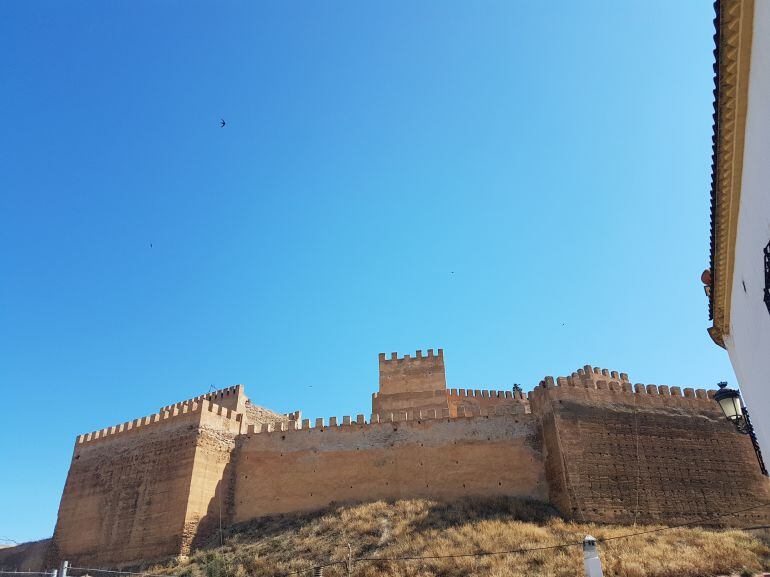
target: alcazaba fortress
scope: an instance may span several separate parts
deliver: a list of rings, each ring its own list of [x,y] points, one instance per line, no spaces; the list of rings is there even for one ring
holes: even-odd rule
[[[745,525],[769,522],[763,508],[728,517],[719,516],[770,499],[767,479],[760,474],[749,437],[738,434],[722,415],[709,390],[630,383],[627,374],[586,366],[563,378],[545,377],[529,395],[520,391],[447,389],[443,350],[410,355],[379,355],[379,391],[372,395],[372,415],[309,420],[296,413],[280,415],[251,404],[242,384],[160,408],[160,412],[77,437],[52,540],[0,550],[0,566],[30,569],[66,559],[85,567],[125,567],[185,554],[209,540],[219,527],[267,515],[319,509],[332,503],[420,497],[449,500],[464,496],[522,496],[550,502],[565,515],[580,521],[682,523],[696,518]]]

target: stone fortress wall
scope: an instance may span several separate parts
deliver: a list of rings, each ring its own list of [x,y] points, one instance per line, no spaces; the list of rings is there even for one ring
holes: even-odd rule
[[[245,435],[240,439],[234,498],[234,521],[239,522],[264,515],[318,509],[335,502],[426,497],[450,500],[466,495],[516,495],[547,500],[548,494],[542,454],[539,449],[537,426],[531,414],[515,418],[505,414],[455,418],[437,417],[434,411],[422,411],[422,415],[377,419],[365,423],[362,415],[354,421],[345,419],[342,423],[317,424],[313,427]]]
[[[416,351],[415,356],[405,355],[400,358],[394,351],[388,360],[383,352],[379,356],[379,373],[380,391],[372,394],[372,412],[377,414],[400,413],[408,413],[423,410],[436,410],[439,416],[453,417],[477,414],[482,408],[493,413],[497,407],[508,407],[514,412],[523,414],[529,412],[526,397],[522,392],[510,390],[447,389],[446,384],[443,348],[434,355],[434,349],[428,349],[425,357],[422,350]]]
[[[464,496],[512,495],[550,501],[564,514],[577,520],[627,523],[647,521],[680,522],[695,517],[740,525],[770,520],[762,508],[729,519],[715,516],[770,500],[767,478],[760,475],[749,439],[735,432],[707,391],[630,383],[627,375],[587,366],[566,377],[546,377],[529,395],[515,390],[447,389],[443,351],[379,357],[380,390],[372,396],[372,415],[308,420],[298,412],[280,415],[253,405],[240,385],[163,407],[159,413],[77,437],[47,563],[64,558],[83,566],[108,567],[130,566],[187,553],[209,540],[219,526],[267,515],[318,509],[335,502],[424,497],[449,500]],[[18,568],[24,568],[18,551],[1,550],[0,568],[9,557]]]
[[[770,483],[761,473],[749,437],[736,432],[713,399],[714,391],[699,389],[637,384],[631,385],[626,375],[587,366],[568,377],[547,377],[528,395],[533,413],[537,414],[542,434],[550,501],[575,520],[618,523],[661,522],[676,524],[698,519],[736,526],[747,526],[767,523],[770,519],[768,508],[758,508],[725,518],[721,517],[726,511],[737,512],[770,501]]]
[[[147,417],[78,437],[61,502],[53,540],[56,556],[76,555],[80,563],[130,562],[167,556],[169,551],[186,552],[194,542],[205,519],[211,502],[218,499],[222,475],[232,456],[232,449],[243,422],[243,415],[202,398]]]

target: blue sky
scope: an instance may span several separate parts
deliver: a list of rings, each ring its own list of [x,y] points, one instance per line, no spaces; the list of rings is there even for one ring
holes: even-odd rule
[[[444,347],[450,387],[532,387],[545,375],[564,375],[587,363],[628,372],[632,381],[697,387],[734,379],[726,354],[707,338],[707,305],[698,276],[708,264],[708,211],[712,86],[712,10],[710,2],[430,2],[63,2],[18,0],[0,4],[0,383],[5,405],[0,423],[0,536],[22,541],[51,535],[75,435],[154,412],[161,406],[230,384],[244,383],[254,402],[282,412],[301,409],[308,417],[368,413],[377,381],[377,353]]]

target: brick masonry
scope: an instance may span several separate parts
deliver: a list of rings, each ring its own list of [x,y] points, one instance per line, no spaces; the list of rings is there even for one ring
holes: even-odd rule
[[[281,416],[251,404],[240,385],[163,407],[159,413],[77,437],[52,542],[43,546],[0,549],[0,566],[51,565],[62,557],[82,566],[111,567],[131,566],[187,553],[209,540],[219,526],[266,515],[318,509],[335,502],[422,497],[448,500],[471,495],[512,495],[548,500],[574,520],[621,523],[659,521],[673,523],[700,519],[713,523],[741,525],[770,522],[766,508],[727,518],[718,515],[770,500],[768,480],[759,473],[749,438],[734,432],[707,391],[631,383],[625,374],[587,366],[566,377],[546,377],[529,395],[508,389],[447,389],[442,349],[401,357],[380,355],[380,390],[372,396],[372,416],[317,419],[312,423],[296,412]]]
[[[539,417],[543,434],[550,499],[557,507],[577,520],[604,522],[664,522],[674,524],[700,519],[740,526],[765,523],[770,519],[767,507],[724,518],[719,515],[745,509],[762,502],[770,502],[768,479],[760,474],[755,455],[748,437],[737,433],[705,391],[685,390],[685,397],[677,387],[638,386],[638,393],[620,382],[597,382],[598,387],[555,386],[551,378],[530,393],[533,412]]]
[[[263,515],[322,508],[334,501],[360,501],[421,497],[452,499],[467,495],[517,495],[547,500],[547,487],[536,421],[531,415],[487,415],[474,417],[440,418],[431,413],[410,419],[371,423],[354,422],[283,431],[244,435],[240,440],[235,491],[235,521],[243,521]]]

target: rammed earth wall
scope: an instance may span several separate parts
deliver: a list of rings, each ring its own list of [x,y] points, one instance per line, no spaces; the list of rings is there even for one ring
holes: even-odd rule
[[[749,437],[737,434],[706,391],[654,385],[632,385],[623,381],[573,382],[559,378],[560,387],[549,377],[530,394],[533,412],[540,419],[551,503],[577,520],[604,522],[653,522],[680,523],[697,519],[738,526],[770,522],[767,508],[760,508],[724,518],[725,513],[739,511],[770,500],[769,480],[760,473]]]
[[[266,515],[318,509],[335,502],[424,497],[449,500],[464,496],[514,495],[549,500],[566,515],[577,520],[625,523],[658,521],[670,523],[697,521],[739,525],[770,523],[767,508],[728,517],[722,516],[770,500],[768,480],[760,474],[750,440],[732,429],[707,391],[631,383],[626,374],[586,366],[567,377],[547,378],[527,396],[512,390],[446,389],[442,350],[435,354],[380,358],[380,391],[372,397],[372,417],[302,420],[298,412],[281,416],[251,405],[241,385],[164,407],[160,413],[78,437],[62,499],[48,564],[63,558],[81,566],[108,567],[135,565],[189,552],[212,537],[218,526]],[[44,547],[1,551],[0,558],[29,563]]]
[[[235,521],[242,521],[262,515],[321,508],[335,501],[359,501],[421,497],[452,499],[466,495],[515,495],[545,499],[547,494],[543,462],[535,419],[530,415],[491,415],[465,418],[433,418],[365,424],[354,423],[247,435],[240,438],[235,490]]]
[[[210,505],[218,499],[220,490],[227,490],[226,470],[231,458],[235,436],[240,432],[241,416],[204,400],[81,437],[77,440],[60,507],[54,536],[55,556],[91,566],[96,563],[133,564],[187,552],[192,544],[204,538],[203,532],[212,527]]]
[[[54,540],[59,556],[85,566],[99,566],[106,561],[113,563],[128,563],[172,555],[180,551],[198,434],[197,427],[201,413],[186,413],[130,432],[76,445],[60,506]]]
[[[45,571],[49,566],[49,559],[51,551],[51,538],[39,541],[24,543],[16,546],[0,548],[0,570],[9,570],[39,572]]]

